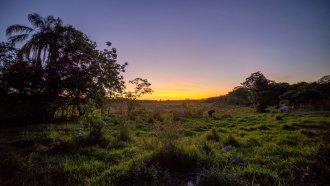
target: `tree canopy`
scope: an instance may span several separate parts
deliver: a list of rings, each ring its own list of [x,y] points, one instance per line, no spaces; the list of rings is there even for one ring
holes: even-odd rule
[[[258,112],[264,112],[267,106],[267,98],[269,94],[269,88],[272,83],[275,81],[269,80],[259,71],[254,73],[253,73],[242,83],[243,87],[248,88],[248,89],[250,92],[250,99],[251,103],[253,103],[256,108]]]
[[[305,82],[301,82],[293,84],[282,82],[278,83],[274,81],[268,79],[259,71],[251,74],[242,84],[244,86],[237,87],[226,95],[220,97],[219,99],[220,103],[224,104],[237,105],[252,105],[256,108],[257,112],[264,112],[267,107],[277,105],[280,103],[285,103],[295,108],[306,107],[317,109],[330,109],[330,83],[329,79],[330,75],[327,75],[314,82],[309,83]]]
[[[61,20],[52,16],[48,16],[44,18],[37,14],[29,14],[28,18],[32,25],[32,27],[21,25],[13,25],[7,28],[8,43],[1,43],[0,48],[0,71],[1,107],[0,112],[7,112],[6,117],[23,119],[48,121],[52,119],[56,110],[61,107],[68,104],[73,105],[79,109],[80,104],[89,99],[106,95],[111,96],[117,92],[121,92],[125,88],[122,74],[125,70],[127,63],[121,64],[117,63],[117,52],[116,48],[111,48],[111,43],[107,42],[107,49],[101,51],[96,48],[96,43],[92,41],[83,33],[70,25],[63,25]],[[22,46],[19,48],[15,48],[15,44],[22,41]]]

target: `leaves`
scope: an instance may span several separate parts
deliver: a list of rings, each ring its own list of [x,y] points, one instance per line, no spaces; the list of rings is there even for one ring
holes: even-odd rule
[[[10,35],[8,39],[14,43],[26,41],[13,57],[9,55],[10,51],[8,47],[1,47],[1,58],[14,64],[12,65],[1,65],[1,74],[0,81],[3,86],[1,90],[4,94],[5,103],[2,104],[9,106],[4,110],[9,112],[11,117],[16,117],[39,118],[46,116],[50,119],[52,119],[56,110],[65,105],[71,105],[79,109],[79,105],[90,99],[96,100],[101,105],[105,95],[110,96],[122,91],[125,88],[122,74],[125,70],[127,63],[121,65],[117,63],[117,49],[112,48],[102,51],[97,50],[96,43],[92,41],[83,33],[70,25],[61,26],[61,20],[50,16],[43,18],[37,14],[30,14],[28,17],[34,29],[17,25],[10,26],[7,30],[9,34],[17,34],[15,35]],[[21,105],[27,106],[20,109],[21,113],[10,112],[13,108]],[[106,45],[110,46],[109,41]],[[32,33],[24,33],[30,31]]]
[[[11,36],[13,33],[18,32],[26,33],[30,33],[34,31],[35,30],[27,26],[15,24],[10,26],[6,29],[6,34],[7,36]]]

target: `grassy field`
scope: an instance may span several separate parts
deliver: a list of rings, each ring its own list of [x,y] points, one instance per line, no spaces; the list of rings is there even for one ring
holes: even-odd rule
[[[330,138],[330,112],[322,111],[309,111],[303,110],[286,113],[276,113],[271,108],[268,113],[258,114],[252,108],[244,107],[222,107],[200,102],[148,102],[140,104],[127,120],[119,115],[98,117],[83,123],[51,124],[23,126],[1,129],[0,136],[0,185],[190,185],[326,185],[330,182],[329,178]],[[211,109],[215,109],[214,118],[209,117],[206,112]]]

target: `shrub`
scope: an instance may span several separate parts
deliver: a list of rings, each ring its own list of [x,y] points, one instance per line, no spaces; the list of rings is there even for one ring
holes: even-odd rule
[[[88,117],[90,118],[86,118],[84,122],[83,121],[84,126],[90,129],[90,136],[97,137],[101,137],[103,134],[103,130],[105,123],[104,121],[97,117]]]
[[[119,129],[119,133],[118,138],[119,141],[131,141],[132,139],[131,135],[128,128],[127,123],[126,125],[125,123],[121,125]]]
[[[202,118],[203,116],[203,109],[199,108],[190,108],[190,114],[192,118]]]
[[[158,121],[163,122],[163,118],[160,110],[156,110],[152,112],[152,117],[154,121]]]
[[[174,121],[179,121],[187,116],[186,115],[186,114],[184,110],[180,109],[173,109],[175,110],[171,110],[170,112],[172,115],[173,122]]]
[[[150,113],[146,108],[138,108],[140,109],[136,109],[130,112],[129,118],[132,120],[143,120],[141,121],[145,120],[150,117],[151,114]]]

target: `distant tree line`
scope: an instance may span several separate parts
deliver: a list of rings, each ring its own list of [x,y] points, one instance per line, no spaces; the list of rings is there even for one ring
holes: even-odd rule
[[[31,26],[19,25],[18,24],[7,27],[6,33],[9,41],[0,43],[0,121],[30,121],[47,122],[53,120],[56,111],[67,108],[69,106],[76,108],[80,115],[84,114],[81,105],[91,98],[96,104],[103,105],[102,101],[104,97],[109,96],[122,92],[125,86],[121,73],[124,72],[127,63],[121,65],[117,63],[117,52],[116,48],[111,48],[111,43],[107,42],[108,49],[98,50],[95,42],[91,41],[85,34],[70,25],[63,25],[61,19],[50,16],[44,18],[37,14],[29,14],[28,17]]]
[[[235,105],[254,106],[258,112],[264,112],[267,107],[277,105],[280,103],[284,103],[294,107],[295,108],[299,108],[303,107],[313,109],[321,109],[330,110],[330,75],[325,76],[317,81],[310,83],[304,82],[300,82],[295,84],[281,83],[276,83],[275,81],[269,80],[260,72],[255,72],[250,75],[241,85],[235,88],[230,92],[226,95],[216,98],[212,98],[212,100],[216,100],[222,104]]]

